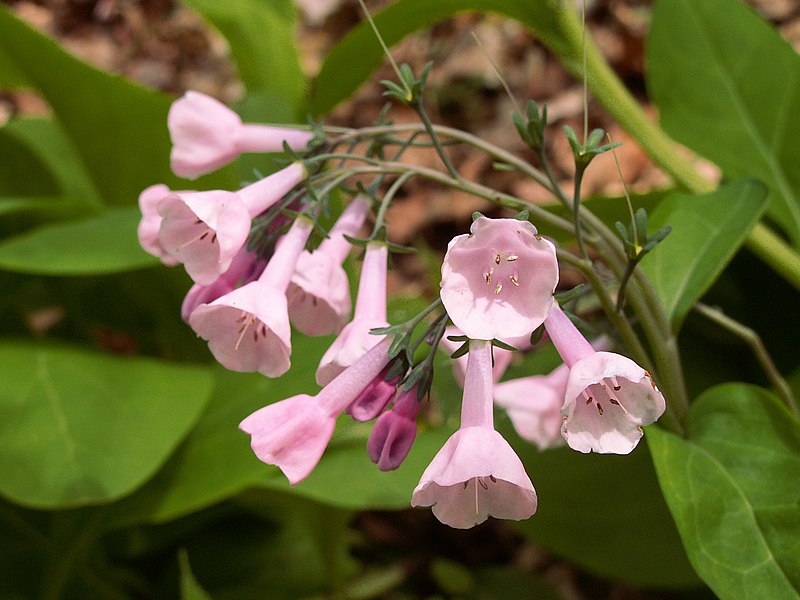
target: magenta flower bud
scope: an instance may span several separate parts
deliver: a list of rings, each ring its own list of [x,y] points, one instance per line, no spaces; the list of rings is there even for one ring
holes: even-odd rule
[[[402,377],[398,376],[388,381],[386,379],[389,369],[387,368],[378,375],[356,398],[346,411],[355,421],[362,422],[367,422],[373,420],[384,411],[393,398],[397,390],[397,385]]]
[[[642,426],[655,422],[665,410],[665,400],[647,371],[628,358],[612,352],[596,352],[559,307],[555,304],[545,323],[550,338],[570,371],[561,412],[563,418],[562,433],[570,447],[584,453],[589,452],[627,454],[635,448],[643,434]]]
[[[218,169],[237,158],[241,154],[247,152],[282,152],[284,141],[294,150],[302,150],[313,136],[310,132],[291,128],[249,124],[243,124],[238,115],[223,104],[207,95],[192,90],[173,103],[169,112],[167,122],[173,145],[170,158],[173,172],[179,176],[191,179]]]
[[[415,440],[417,431],[416,418],[421,406],[420,401],[416,398],[417,392],[416,387],[399,394],[398,398],[391,410],[385,412],[378,417],[367,442],[367,447],[370,458],[382,472],[397,469],[407,456]]]
[[[440,521],[454,528],[466,529],[483,522],[489,517],[520,520],[529,518],[537,509],[537,496],[520,460],[508,443],[493,427],[491,342],[482,340],[471,340],[462,403],[461,424],[459,430],[451,436],[426,469],[412,495],[412,506],[431,506],[434,514]]]
[[[242,421],[238,427],[251,436],[251,446],[257,457],[265,463],[275,465],[281,469],[293,486],[307,477],[319,461],[331,438],[337,418],[354,399],[385,367],[389,360],[387,353],[390,342],[390,338],[386,338],[327,385],[314,397],[302,394],[271,404],[256,411]]]
[[[515,219],[491,219],[481,216],[472,223],[470,234],[457,236],[449,244],[442,266],[441,299],[454,325],[470,338],[489,340],[528,335],[541,325],[548,314],[553,303],[553,295],[558,279],[558,268],[554,245],[537,234],[536,228],[528,222]]]

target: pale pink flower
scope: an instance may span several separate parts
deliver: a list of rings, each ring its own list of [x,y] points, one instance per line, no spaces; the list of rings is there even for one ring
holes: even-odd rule
[[[374,347],[321,390],[315,397],[303,394],[261,408],[243,420],[238,427],[251,436],[251,447],[259,459],[266,463],[275,465],[283,471],[292,486],[306,478],[318,463],[333,433],[336,419],[362,390],[384,369],[389,359],[387,354],[390,338],[385,338],[383,342]]]
[[[257,371],[269,377],[277,377],[284,374],[290,367],[291,342],[287,303],[285,293],[297,260],[314,226],[307,218],[300,216],[295,221],[288,233],[277,244],[275,252],[259,279],[240,287],[208,304],[199,305],[190,315],[189,323],[198,335],[209,342],[209,348],[217,360],[229,370],[244,372]]]
[[[241,154],[247,152],[281,152],[285,141],[293,150],[302,150],[313,136],[310,132],[286,127],[277,127],[243,123],[237,114],[215,99],[198,92],[190,91],[173,103],[170,109],[167,122],[173,145],[170,158],[173,172],[179,176],[191,179],[218,169],[237,158]]]
[[[417,429],[416,418],[421,406],[420,402],[417,398],[417,389],[415,387],[400,393],[393,407],[379,416],[368,439],[367,447],[370,458],[382,472],[397,469],[407,456],[415,440]]]
[[[293,164],[234,193],[220,190],[187,193],[169,192],[158,203],[158,211],[162,219],[158,236],[161,247],[174,259],[184,264],[185,269],[196,283],[208,285],[228,269],[234,257],[245,243],[250,231],[252,219],[277,202],[306,176],[305,167],[300,163]]]
[[[514,352],[498,347],[493,347],[493,378],[495,382],[500,380],[513,359]],[[456,327],[447,327],[439,346],[450,355],[460,348],[463,342],[449,340],[448,336],[460,336],[464,334]],[[452,360],[453,376],[459,384],[463,388],[468,355],[463,355]],[[530,335],[526,335],[518,337],[506,338],[500,340],[522,351],[531,348]]]
[[[461,425],[458,431],[451,436],[426,469],[412,496],[412,506],[431,506],[434,514],[440,521],[454,528],[466,529],[483,522],[489,517],[519,520],[529,518],[537,509],[537,496],[520,460],[508,443],[493,427],[492,398],[491,346],[489,341],[471,340],[462,404]]]
[[[616,353],[595,351],[560,308],[556,304],[545,322],[545,326],[550,337],[570,371],[561,412],[563,418],[562,433],[571,448],[583,452],[627,454],[635,448],[643,434],[642,426],[655,422],[665,410],[665,400],[648,373],[633,361]]]
[[[442,267],[441,299],[454,325],[472,339],[502,339],[529,334],[539,327],[547,316],[553,303],[553,295],[558,279],[558,268],[554,245],[538,235],[532,223],[515,219],[492,219],[480,216],[472,224],[469,234],[457,236],[449,243]]]
[[[385,244],[378,242],[370,242],[367,246],[363,261],[354,316],[352,321],[346,325],[323,356],[316,373],[317,384],[325,385],[379,342],[383,336],[371,334],[369,330],[389,326],[386,317],[386,287],[388,250]]]
[[[257,254],[242,247],[234,259],[229,269],[209,285],[194,284],[185,297],[181,309],[182,319],[188,324],[191,313],[202,304],[208,304],[240,287],[258,279],[267,264],[267,260],[259,258]]]
[[[168,266],[174,266],[180,262],[168,254],[161,244],[158,236],[162,218],[158,211],[158,203],[171,192],[165,184],[157,184],[147,188],[139,194],[138,202],[142,217],[137,229],[139,243],[145,251],[160,259],[162,263]]]
[[[369,210],[369,199],[358,195],[346,208],[326,238],[314,252],[305,251],[300,257],[287,292],[290,320],[298,330],[307,335],[326,335],[339,332],[349,320],[351,308],[349,282],[342,265],[350,250],[351,244],[344,236],[354,236],[362,226]]]
[[[560,446],[565,443],[561,431],[563,421],[561,414],[569,371],[568,367],[563,364],[547,375],[537,375],[514,379],[496,384],[494,390],[494,403],[506,410],[517,433],[525,440],[533,443],[541,450]]]

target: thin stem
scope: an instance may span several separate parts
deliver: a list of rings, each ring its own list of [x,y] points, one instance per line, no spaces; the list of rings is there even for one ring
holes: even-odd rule
[[[375,220],[373,232],[371,237],[374,238],[385,222],[385,215],[394,197],[402,187],[414,174],[411,171],[404,173],[392,184],[385,194],[382,200],[377,214]]]
[[[723,313],[720,309],[698,302],[693,307],[695,311],[724,328],[742,340],[748,345],[761,366],[776,392],[783,400],[789,409],[796,417],[800,418],[800,410],[790,387],[777,368],[757,332]]]
[[[576,165],[576,170],[574,180],[574,189],[572,203],[572,210],[575,234],[576,239],[581,256],[587,258],[587,254],[582,234],[580,219],[580,215],[581,197],[580,193],[582,180],[585,169],[583,165]]]
[[[638,261],[633,260],[629,260],[627,264],[624,272],[620,281],[619,288],[617,296],[616,309],[619,313],[622,311],[624,307],[626,286],[638,263]]]
[[[374,33],[382,48],[384,53],[391,65],[397,76],[399,81],[405,86],[405,81],[397,64],[393,58],[374,21],[363,0],[358,0],[359,3]],[[410,89],[406,91],[410,94]]]
[[[412,105],[418,114],[430,138],[434,145],[436,151],[446,168],[449,174],[455,179],[461,180],[460,175],[451,162],[444,149],[433,125],[425,110],[422,99],[418,98]]]

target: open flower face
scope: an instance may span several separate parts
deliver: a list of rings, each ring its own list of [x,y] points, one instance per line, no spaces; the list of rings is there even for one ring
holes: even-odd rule
[[[595,352],[576,362],[571,368],[562,413],[563,419],[562,432],[570,447],[581,452],[589,452],[627,454],[633,450],[643,434],[642,427],[657,420],[665,410],[665,400],[648,373],[633,361],[618,354],[607,352]]]
[[[211,191],[186,194],[171,193],[159,203],[159,213],[162,218],[159,234],[160,244],[173,258],[183,263],[187,272],[195,282],[205,285],[211,284],[220,275],[227,271],[233,259],[245,243],[250,230],[251,218],[247,208],[235,193],[222,191]]]
[[[412,506],[431,506],[434,514],[441,522],[455,528],[463,529],[470,528],[485,521],[490,516],[503,519],[519,520],[526,519],[533,515],[537,507],[537,497],[532,484],[519,458],[504,438],[491,427],[474,426],[459,429],[446,443],[422,475],[420,483],[414,491],[412,497]]]
[[[542,324],[553,303],[553,294],[559,277],[554,245],[537,234],[536,228],[528,222],[515,219],[491,219],[481,216],[472,223],[470,234],[458,236],[451,241],[442,266],[441,299],[455,326],[472,339],[502,339],[529,334]]]

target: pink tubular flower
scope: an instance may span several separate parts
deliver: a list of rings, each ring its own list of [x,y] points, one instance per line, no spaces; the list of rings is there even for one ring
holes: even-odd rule
[[[529,518],[537,509],[537,496],[520,460],[508,443],[493,427],[492,398],[491,347],[490,341],[471,340],[462,404],[461,427],[449,439],[426,469],[412,496],[412,506],[431,506],[434,514],[440,521],[454,528],[465,529],[483,522],[489,517],[519,520]]]
[[[416,387],[400,393],[392,409],[379,416],[368,439],[367,447],[370,458],[382,472],[397,469],[407,456],[415,440],[417,429],[416,418],[422,403],[416,398],[417,392]]]
[[[383,336],[370,334],[371,329],[389,326],[386,317],[386,287],[388,250],[385,244],[371,241],[367,246],[363,261],[354,317],[344,328],[323,356],[316,373],[317,384],[325,385],[379,342]]]
[[[251,447],[259,459],[266,463],[278,466],[287,477],[292,487],[307,477],[319,461],[333,433],[336,419],[362,390],[382,371],[388,362],[387,352],[391,339],[386,338],[338,376],[315,396],[303,394],[261,408],[243,420],[238,427],[251,436]]]
[[[198,335],[209,342],[209,348],[217,360],[228,369],[241,372],[257,371],[269,377],[277,377],[289,370],[291,349],[290,330],[285,292],[297,260],[314,226],[307,218],[300,216],[295,221],[288,233],[280,240],[273,255],[259,279],[240,287],[208,304],[199,305],[190,315],[189,323]]]
[[[190,91],[173,103],[168,114],[168,126],[173,145],[170,158],[173,172],[178,176],[191,179],[218,169],[237,158],[241,154],[247,152],[281,152],[285,141],[294,150],[303,149],[313,136],[310,132],[291,128],[244,124],[236,113],[215,99],[198,92]]]
[[[369,210],[369,199],[358,195],[346,208],[331,230],[329,235],[313,253],[306,251],[301,255],[287,292],[290,319],[297,329],[307,335],[326,335],[339,332],[350,318],[351,304],[349,282],[342,265],[350,250],[351,245],[344,236],[354,236],[361,227]]]
[[[553,294],[559,277],[554,245],[537,234],[536,228],[528,222],[515,219],[492,219],[480,216],[472,224],[470,234],[457,236],[449,243],[442,267],[441,299],[454,325],[472,339],[502,339],[529,334],[542,324],[553,303]]]
[[[183,301],[181,309],[181,315],[184,322],[189,323],[190,316],[194,309],[203,304],[209,304],[215,300],[231,292],[236,288],[256,280],[262,273],[267,263],[266,259],[260,259],[256,253],[249,251],[246,247],[242,247],[234,259],[228,270],[209,285],[193,284]]]
[[[305,167],[300,163],[293,164],[234,193],[221,190],[184,193],[170,192],[158,201],[158,212],[162,218],[158,238],[160,246],[174,259],[183,263],[188,273],[197,284],[209,285],[228,269],[234,257],[246,241],[253,218],[277,202],[306,176]]]
[[[570,447],[581,452],[628,454],[635,448],[643,434],[642,426],[655,422],[665,410],[665,400],[648,373],[633,361],[616,353],[595,351],[556,304],[545,322],[548,334],[570,371],[561,413],[563,418],[562,433]]]
[[[547,375],[537,375],[515,379],[496,384],[494,391],[494,403],[506,410],[517,433],[525,440],[533,443],[541,450],[563,445],[564,439],[561,434],[562,420],[561,414],[569,371],[567,365],[562,365]]]
[[[513,359],[513,352],[499,347],[493,347],[493,380],[496,382],[500,380]],[[440,342],[440,347],[449,354],[455,352],[464,342],[450,341],[447,336],[459,336],[464,335],[457,327],[449,327],[445,330],[445,334]],[[468,359],[467,355],[463,355],[452,360],[453,374],[457,382],[463,387],[467,361]],[[526,335],[521,337],[505,338],[501,341],[505,342],[515,347],[519,350],[525,350],[530,348],[530,335]]]

